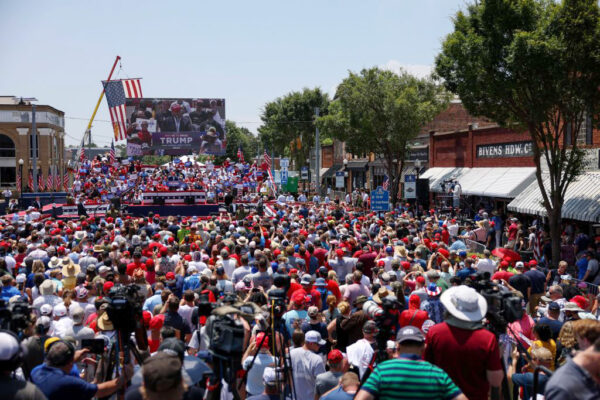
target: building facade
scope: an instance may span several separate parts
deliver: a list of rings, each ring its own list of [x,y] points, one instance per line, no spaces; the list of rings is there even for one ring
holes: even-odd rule
[[[38,174],[45,186],[49,175],[62,177],[65,172],[64,153],[65,132],[64,127],[64,112],[48,105],[34,105],[11,96],[0,96],[0,187],[14,189],[18,192],[21,188],[16,188],[17,176],[21,174],[21,182],[22,190],[27,191],[29,173],[33,171],[33,158],[36,157]],[[32,122],[35,107],[36,132],[32,132]],[[35,155],[33,149],[34,140],[37,140],[37,150]]]

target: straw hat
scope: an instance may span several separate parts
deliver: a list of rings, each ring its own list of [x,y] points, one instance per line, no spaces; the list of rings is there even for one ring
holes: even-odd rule
[[[52,295],[54,293],[55,287],[53,282],[49,279],[47,279],[40,285],[39,289],[42,296]]]
[[[110,331],[114,330],[114,326],[112,322],[111,322],[107,312],[105,311],[102,315],[102,316],[98,318],[97,323],[98,328],[103,331]]]
[[[388,289],[384,287],[380,287],[378,291],[373,297],[373,302],[374,300],[377,304],[381,304],[382,302],[382,298],[384,298],[391,294],[390,293]]]

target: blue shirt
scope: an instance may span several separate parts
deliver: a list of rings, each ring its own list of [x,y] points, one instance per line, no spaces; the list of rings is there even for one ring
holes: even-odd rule
[[[0,297],[5,300],[8,301],[11,297],[16,296],[20,296],[21,294],[19,290],[16,287],[12,286],[3,286],[2,288],[2,292],[0,293]]]
[[[57,368],[50,367],[45,364],[40,368],[32,371],[31,380],[44,394],[48,400],[63,400],[67,399],[72,400],[85,400],[90,399],[95,395],[98,390],[97,385],[89,383],[78,377],[74,377],[66,374],[61,370]]]
[[[477,272],[476,270],[471,267],[467,267],[469,268],[464,268],[457,272],[456,275],[459,278],[463,281],[467,278],[471,276],[471,275],[475,275]]]
[[[304,321],[307,317],[307,310],[289,310],[281,317],[285,322],[286,327],[290,336],[290,338],[293,333],[294,329],[293,322],[296,320],[300,320],[299,326],[301,326]]]
[[[198,289],[201,285],[200,278],[201,277],[197,274],[184,278],[183,290],[184,292],[187,290],[193,290]]]
[[[586,271],[587,271],[588,261],[587,257],[581,257],[576,263],[576,265],[578,269],[578,274],[577,278],[578,280],[582,280],[584,276]]]
[[[350,394],[344,391],[341,385],[338,385],[338,387],[325,396],[321,397],[321,400],[351,400],[354,398],[354,394]]]
[[[162,290],[157,290],[154,295],[149,298],[144,302],[143,309],[144,311],[148,311],[152,313],[156,305],[162,305],[162,301],[161,296]]]

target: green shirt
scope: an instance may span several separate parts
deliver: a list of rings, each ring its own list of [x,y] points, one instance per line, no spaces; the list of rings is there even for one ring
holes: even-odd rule
[[[386,361],[377,366],[365,383],[362,388],[380,400],[393,399],[451,399],[461,394],[460,390],[442,369],[413,355],[404,355],[400,358]]]

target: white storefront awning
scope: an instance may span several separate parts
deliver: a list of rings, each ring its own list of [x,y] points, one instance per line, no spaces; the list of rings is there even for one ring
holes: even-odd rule
[[[573,182],[569,186],[565,194],[562,210],[562,218],[582,221],[595,222],[600,222],[600,172],[586,172],[580,176]],[[536,180],[524,190],[507,206],[509,210],[525,214],[545,216],[546,212],[542,202],[542,194]],[[550,187],[548,175],[544,175],[544,185],[547,189]]]
[[[431,191],[440,193],[443,192],[442,183],[450,180],[457,181],[460,185],[462,190],[462,194],[468,196],[483,196],[490,197],[511,198],[515,197],[535,180],[535,168],[531,167],[516,167],[512,168],[431,168],[420,177],[430,179],[429,186]]]

